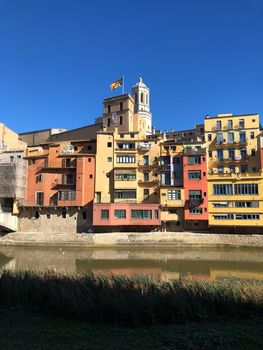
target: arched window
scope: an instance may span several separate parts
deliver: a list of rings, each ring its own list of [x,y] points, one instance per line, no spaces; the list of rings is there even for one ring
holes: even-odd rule
[[[144,101],[144,96],[142,92],[141,94],[141,103],[145,102]]]

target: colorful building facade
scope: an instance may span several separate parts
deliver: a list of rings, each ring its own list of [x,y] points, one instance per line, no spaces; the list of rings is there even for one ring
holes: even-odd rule
[[[262,177],[261,158],[260,137],[261,133],[258,114],[246,115],[238,115],[227,114],[214,117],[207,116],[205,120],[205,136],[207,144],[208,193],[209,197],[208,211],[209,213],[209,225],[216,229],[221,227],[228,228],[233,231],[233,228],[241,228],[245,233],[245,228],[252,231],[263,226],[263,212]]]

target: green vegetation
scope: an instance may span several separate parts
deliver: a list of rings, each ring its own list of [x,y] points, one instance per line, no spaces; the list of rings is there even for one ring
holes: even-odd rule
[[[218,318],[230,318],[236,320],[251,317],[261,317],[263,310],[263,282],[254,280],[224,279],[217,281],[176,280],[172,282],[155,282],[151,279],[143,278],[130,279],[123,277],[104,276],[100,277],[84,274],[66,275],[60,274],[55,271],[42,272],[26,271],[14,272],[2,271],[0,278],[0,305],[4,307],[17,306],[32,307],[36,310],[55,316],[96,324],[106,324],[122,326],[139,327],[158,325],[179,324],[191,322],[214,320]]]
[[[159,326],[136,328],[100,325],[93,325],[82,322],[42,314],[31,308],[25,307],[4,307],[0,305],[0,350],[7,350],[111,350],[215,350],[263,350],[263,319],[255,318],[247,320],[228,320],[206,321],[181,325]]]

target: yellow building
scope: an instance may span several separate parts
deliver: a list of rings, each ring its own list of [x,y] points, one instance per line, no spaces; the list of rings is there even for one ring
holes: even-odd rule
[[[214,117],[207,116],[204,123],[205,131],[205,139],[207,143],[208,190],[209,200],[208,209],[210,226],[249,227],[263,226],[263,199],[262,188],[263,182],[260,155],[260,133],[259,114],[243,115],[220,114]]]
[[[156,139],[152,140],[146,137],[147,131],[149,124],[144,115],[135,112],[134,99],[129,94],[125,94],[111,98],[104,99],[103,131],[97,133],[96,181],[95,182],[95,195],[93,215],[93,225],[98,226],[157,226],[160,224],[159,204],[159,183],[160,179],[159,168],[160,140]]]
[[[24,142],[19,140],[19,135],[13,131],[4,124],[0,122],[0,152],[9,151],[16,151],[25,150],[27,146],[28,145]]]

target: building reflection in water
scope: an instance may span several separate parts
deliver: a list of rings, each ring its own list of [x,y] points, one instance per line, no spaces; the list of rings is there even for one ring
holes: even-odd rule
[[[87,249],[82,248],[68,249],[54,247],[50,248],[28,247],[0,247],[0,268],[13,270],[18,269],[30,269],[41,270],[54,267],[59,271],[66,273],[82,272],[100,275],[110,274],[117,275],[123,275],[129,277],[140,275],[150,276],[154,279],[170,280],[184,277],[198,279],[215,279],[223,277],[234,277],[263,279],[263,255],[260,249],[232,249],[219,248],[215,249],[193,248],[173,248],[167,249],[163,248],[149,249],[142,248],[124,249]]]

